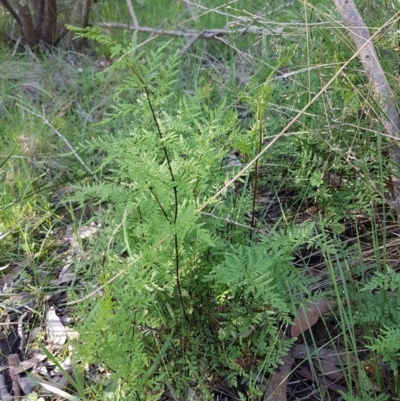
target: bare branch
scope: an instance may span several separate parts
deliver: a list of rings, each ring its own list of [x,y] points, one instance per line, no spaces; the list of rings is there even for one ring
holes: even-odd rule
[[[0,2],[3,6],[11,15],[17,23],[21,26],[21,21],[18,15],[11,6],[8,2],[8,0],[0,0]]]
[[[383,70],[380,64],[371,39],[369,31],[353,0],[334,0],[335,5],[341,16],[344,24],[356,46],[360,60],[371,85],[375,96],[378,100],[382,110],[385,115],[383,121],[387,134],[399,138],[400,136],[400,118],[392,92]],[[391,147],[390,152],[390,158],[393,164],[393,172],[392,177],[395,202],[398,211],[400,211],[400,173],[399,169],[400,163],[400,147],[394,142]]]
[[[180,55],[184,54],[191,45],[200,38],[201,34],[201,32],[199,32],[199,34],[195,36],[190,37],[187,43],[181,50],[179,53]]]
[[[137,18],[135,12],[133,8],[132,1],[130,0],[126,0],[127,6],[132,19],[133,25],[135,29],[138,29],[139,27],[138,19]]]
[[[186,9],[189,14],[192,21],[196,21],[197,19],[197,18],[193,11],[188,3],[188,1],[187,0],[183,0],[183,3]]]
[[[254,27],[250,27],[234,29],[210,29],[202,31],[199,31],[191,29],[177,31],[171,30],[167,30],[158,28],[144,27],[135,27],[129,24],[115,23],[94,23],[92,24],[100,27],[111,28],[134,30],[145,33],[163,35],[167,35],[177,37],[186,37],[184,38],[195,36],[204,39],[214,39],[215,37],[233,34],[250,34],[257,35],[261,34],[268,35],[274,34],[276,32],[266,29],[258,28]],[[281,34],[281,32],[279,32],[275,34]]]
[[[209,217],[226,222],[228,224],[234,225],[245,228],[246,229],[255,231],[259,231],[264,233],[264,231],[248,225],[246,225],[230,219],[217,216],[211,213],[201,212],[199,213],[203,215]]]

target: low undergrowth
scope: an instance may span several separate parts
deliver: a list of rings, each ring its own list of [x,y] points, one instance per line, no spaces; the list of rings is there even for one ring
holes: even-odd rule
[[[121,383],[123,394],[148,394],[147,399],[157,399],[165,390],[165,382],[174,392],[184,396],[189,384],[204,397],[211,397],[208,388],[222,385],[237,386],[238,377],[254,386],[258,371],[250,373],[248,369],[256,362],[262,363],[262,374],[272,373],[277,367],[281,356],[288,352],[291,342],[280,339],[281,326],[288,324],[298,302],[311,295],[307,285],[308,280],[290,263],[294,250],[313,241],[315,229],[312,223],[267,235],[259,232],[257,244],[250,239],[251,228],[244,214],[251,206],[251,197],[242,192],[240,201],[235,206],[235,189],[228,187],[223,196],[210,203],[209,199],[233,173],[223,162],[229,151],[230,136],[237,129],[237,117],[223,103],[216,109],[208,109],[205,95],[175,97],[178,58],[174,55],[161,64],[164,48],[151,55],[139,54],[131,59],[134,46],[127,49],[112,48],[119,60],[109,69],[128,68],[131,74],[116,92],[116,110],[110,118],[123,120],[125,128],[118,138],[105,135],[84,145],[90,149],[104,151],[105,157],[101,167],[102,182],[82,187],[78,198],[108,205],[107,211],[101,216],[102,232],[97,252],[102,253],[104,262],[95,275],[104,282],[123,271],[122,277],[107,286],[102,298],[89,303],[96,308],[80,330],[85,341],[78,347],[80,356],[91,362],[104,362],[116,381]],[[136,102],[126,103],[126,91],[135,94]],[[223,218],[232,210],[231,220],[238,224],[227,225]],[[104,42],[109,39],[95,34],[95,38]],[[287,233],[294,239],[289,242],[284,239]]]
[[[103,226],[91,247],[92,252],[102,256],[80,265],[87,276],[101,284],[101,296],[78,304],[77,317],[90,313],[81,325],[77,351],[82,360],[105,367],[112,375],[106,389],[116,397],[158,400],[166,392],[176,399],[188,399],[191,391],[202,399],[213,399],[214,390],[236,389],[238,397],[262,397],[264,382],[268,382],[299,339],[286,336],[300,305],[311,305],[321,299],[337,304],[331,320],[337,328],[322,339],[311,336],[314,347],[345,350],[348,360],[343,362],[341,379],[347,386],[339,388],[350,401],[355,393],[366,399],[377,399],[372,382],[365,373],[363,359],[389,361],[396,378],[393,352],[386,348],[397,332],[396,323],[387,325],[377,342],[367,335],[381,327],[374,314],[382,315],[383,310],[365,296],[363,306],[354,306],[371,288],[396,291],[396,275],[384,265],[369,285],[370,266],[363,262],[362,235],[347,245],[345,239],[351,227],[345,222],[352,221],[360,230],[355,213],[376,217],[376,207],[386,203],[382,197],[383,183],[379,181],[386,164],[379,138],[375,148],[357,146],[355,151],[365,155],[369,152],[379,160],[378,168],[371,164],[339,163],[343,158],[342,149],[334,146],[343,133],[332,129],[329,141],[321,142],[307,130],[300,135],[283,137],[278,152],[269,159],[274,167],[273,179],[263,172],[265,165],[256,158],[272,139],[264,131],[264,111],[272,107],[273,74],[260,86],[240,94],[253,116],[253,124],[244,128],[236,113],[223,102],[213,106],[207,88],[190,95],[180,94],[177,83],[179,58],[176,54],[165,59],[165,46],[154,52],[139,53],[134,40],[126,48],[116,44],[93,28],[84,34],[109,47],[114,62],[106,74],[122,69],[129,75],[114,92],[114,109],[103,124],[119,126],[116,134],[104,134],[83,144],[87,151],[100,152],[105,157],[96,172],[97,180],[80,188],[75,200],[106,206],[106,210],[94,219]],[[324,267],[324,285],[308,255],[317,255]],[[292,187],[290,202],[282,203],[278,191]],[[358,354],[357,326],[363,333],[364,354]],[[232,163],[232,148],[239,149],[243,163]],[[265,210],[260,209],[260,199],[270,195]],[[268,211],[272,204],[279,209],[278,218]],[[283,154],[288,159],[288,149],[293,157],[290,163],[282,163]],[[381,307],[390,309],[389,316],[393,313],[392,305],[384,302]],[[383,230],[391,210],[379,225]],[[322,129],[313,118],[314,132]],[[376,230],[370,227],[367,235],[375,236]],[[296,258],[301,258],[305,263],[295,264]],[[376,251],[374,261],[382,259]],[[241,174],[232,179],[242,167]]]
[[[348,63],[354,51],[344,32],[327,33],[319,22],[336,24],[337,17],[328,9],[306,5],[301,18],[297,6],[273,15],[277,23],[304,18],[304,28],[296,23],[277,27],[254,12],[243,19],[240,10],[227,8],[211,10],[181,4],[169,13],[191,15],[180,28],[203,28],[203,22],[224,26],[225,21],[256,25],[265,32],[260,36],[227,35],[217,42],[196,40],[181,51],[185,41],[181,37],[170,42],[155,34],[147,47],[147,36],[134,35],[130,43],[116,43],[95,28],[80,32],[101,45],[94,50],[110,59],[94,61],[67,52],[38,59],[20,55],[4,60],[0,109],[1,142],[0,266],[25,265],[20,284],[44,304],[53,290],[63,294],[57,313],[73,313],[80,338],[71,341],[76,365],[65,375],[80,399],[195,400],[232,399],[271,400],[282,387],[288,399],[386,400],[400,398],[398,367],[399,330],[398,223],[390,193],[391,183],[388,146],[380,120],[382,114],[356,59]],[[65,282],[55,274],[64,262],[56,237],[69,230],[75,233],[67,259],[73,266],[74,279],[65,297]],[[393,70],[393,42],[397,35],[390,25],[381,35],[378,51],[387,70]],[[145,25],[162,23],[151,2],[136,7],[146,11]],[[83,224],[97,232],[84,241],[79,235]],[[59,187],[65,193],[62,206],[56,202]],[[98,75],[105,64],[112,65]],[[265,34],[268,27],[275,35]]]

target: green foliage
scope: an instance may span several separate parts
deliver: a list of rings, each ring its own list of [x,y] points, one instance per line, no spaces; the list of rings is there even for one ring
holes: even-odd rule
[[[394,292],[400,288],[400,274],[396,272],[391,268],[388,265],[385,273],[380,272],[378,271],[374,272],[374,276],[371,279],[361,290],[361,292],[377,290],[384,290]]]
[[[324,8],[324,1],[286,5],[278,1],[252,1],[244,11],[221,0],[202,0],[201,5],[155,1],[134,4],[141,26],[187,29],[254,27],[276,31],[274,35],[228,34],[213,40],[178,38],[166,42],[166,36],[112,32],[121,42],[114,41],[95,27],[78,33],[99,42],[94,53],[103,55],[114,63],[104,74],[94,74],[97,63],[82,63],[82,55],[52,54],[34,62],[4,56],[1,81],[0,124],[3,149],[0,164],[0,256],[1,266],[27,253],[36,259],[42,254],[47,235],[40,246],[30,232],[41,224],[36,213],[48,210],[48,190],[83,171],[69,152],[40,118],[21,109],[17,104],[46,117],[69,141],[96,174],[96,181],[82,184],[76,199],[101,204],[103,212],[92,218],[102,225],[99,233],[88,240],[91,247],[75,260],[76,274],[92,290],[93,280],[102,290],[98,299],[84,302],[76,313],[83,320],[77,354],[85,362],[98,362],[113,375],[104,387],[104,399],[159,399],[166,388],[184,400],[189,384],[202,399],[214,399],[208,390],[225,384],[237,387],[238,377],[250,387],[249,398],[261,400],[260,377],[275,371],[293,343],[281,336],[299,302],[312,301],[313,289],[326,287],[339,303],[335,325],[341,329],[316,345],[339,344],[349,355],[367,347],[381,365],[389,364],[398,382],[399,275],[390,269],[367,279],[371,265],[362,266],[363,252],[373,238],[376,255],[386,260],[384,218],[374,215],[376,206],[383,203],[389,180],[387,154],[379,123],[381,112],[357,59],[351,62],[316,102],[308,104],[355,51],[345,31],[329,29],[339,20],[331,6]],[[231,148],[240,150],[243,164],[249,162],[283,130],[284,134],[260,160],[260,182],[256,192],[253,172],[239,180],[217,200],[208,201],[238,170],[223,165]],[[376,388],[385,389],[384,379],[374,384],[359,362],[343,373],[349,389],[359,391],[360,398],[347,393],[343,399],[387,399],[386,395],[376,395]],[[390,25],[375,42],[379,57],[390,74],[397,69],[397,27]],[[132,23],[124,2],[111,2],[93,4],[112,20]],[[263,190],[271,194],[280,209],[273,227],[269,227],[256,197],[264,197]],[[396,12],[376,2],[363,10],[367,18],[378,11],[383,24]],[[89,396],[77,369],[71,385],[81,397]],[[358,228],[359,215],[367,232],[354,242],[348,226]],[[248,216],[255,204],[258,222],[250,229]],[[289,205],[278,191],[282,188],[298,203]],[[285,128],[298,111],[309,105],[289,130]],[[362,265],[361,274],[353,271],[354,263]],[[378,229],[368,227],[371,215]],[[360,324],[365,336],[355,335]],[[44,184],[43,198],[36,196]],[[396,74],[387,77],[396,85]],[[321,319],[328,325],[331,314]],[[309,205],[317,209],[308,214]]]
[[[245,216],[251,198],[244,191],[238,203],[230,190],[216,203],[209,205],[214,211],[215,219],[198,211],[234,172],[223,167],[223,160],[230,149],[228,134],[239,130],[236,116],[223,102],[217,107],[210,109],[206,91],[193,96],[181,95],[176,90],[176,74],[178,70],[178,57],[174,55],[165,59],[164,47],[155,52],[137,54],[134,41],[126,48],[115,45],[95,30],[85,31],[88,36],[107,44],[118,59],[107,73],[124,68],[130,74],[114,92],[114,110],[105,123],[105,129],[116,122],[122,129],[115,135],[105,134],[84,143],[86,150],[104,153],[104,160],[98,170],[101,181],[81,186],[77,199],[90,199],[97,203],[107,202],[108,207],[101,217],[103,229],[98,240],[105,263],[98,275],[101,283],[106,285],[102,299],[88,302],[93,311],[80,327],[82,341],[78,347],[79,355],[89,362],[100,362],[112,372],[114,382],[120,382],[126,394],[148,394],[147,399],[156,399],[166,383],[183,396],[190,382],[206,397],[205,387],[222,381],[234,385],[238,373],[246,379],[250,367],[271,373],[279,364],[280,359],[290,348],[290,341],[280,339],[279,322],[289,322],[296,303],[310,294],[307,288],[307,279],[290,264],[294,250],[310,242],[315,233],[312,225],[289,228],[260,239],[258,244],[250,241]],[[239,224],[233,226],[221,219],[228,211]],[[108,284],[109,280],[123,270],[120,280]]]
[[[360,304],[355,313],[355,317],[358,322],[373,324],[379,327],[383,325],[390,327],[398,327],[400,324],[400,301],[398,295],[398,291],[400,287],[400,275],[388,266],[385,273],[376,271],[371,279],[357,291],[357,299]]]
[[[197,40],[178,58],[174,52],[180,39],[167,42],[160,36],[143,52],[136,45],[136,36],[125,38],[125,45],[117,44],[94,28],[79,33],[98,41],[115,63],[103,75],[119,71],[128,75],[115,89],[113,104],[105,122],[104,133],[82,144],[82,150],[103,155],[97,172],[100,182],[82,187],[78,198],[107,204],[107,209],[101,216],[102,230],[92,247],[103,260],[100,264],[91,262],[90,277],[100,276],[98,284],[107,284],[103,299],[90,303],[91,317],[80,327],[86,341],[78,349],[87,361],[97,361],[113,372],[113,386],[120,382],[125,394],[153,394],[154,399],[167,387],[184,398],[189,382],[204,399],[211,398],[206,389],[224,383],[236,386],[238,374],[251,387],[259,372],[272,373],[292,343],[281,338],[281,326],[289,323],[297,304],[312,297],[306,259],[303,268],[293,267],[293,254],[321,249],[331,278],[324,285],[332,289],[340,305],[337,321],[346,351],[356,351],[359,344],[354,325],[361,324],[367,333],[398,325],[399,310],[395,277],[376,277],[363,292],[347,267],[363,255],[343,241],[349,221],[356,221],[358,215],[374,216],[376,205],[383,204],[388,174],[387,150],[378,131],[377,118],[381,113],[356,59],[337,77],[338,66],[354,55],[354,48],[345,33],[327,34],[328,30],[318,28],[321,21],[336,21],[335,15],[314,8],[304,12],[307,44],[298,38],[300,32],[286,24],[284,35],[268,35],[260,40],[263,49],[260,55],[248,39],[235,40],[227,34],[228,47],[221,49],[220,43],[206,42],[207,56]],[[231,147],[240,150],[243,164],[250,161],[283,129],[284,134],[260,160],[263,184],[271,193],[280,188],[290,188],[300,210],[311,205],[316,209],[306,220],[319,222],[297,226],[292,223],[296,208],[280,203],[281,219],[268,233],[250,232],[245,215],[255,206],[254,175],[244,176],[235,188],[228,188],[221,197],[202,208],[235,172],[222,164]],[[361,393],[368,399],[385,399],[374,395],[372,384],[358,362]],[[235,70],[241,67],[252,76],[238,89]],[[238,63],[242,46],[257,65],[251,66]],[[379,345],[390,361],[397,356],[384,343],[384,335]],[[315,103],[313,98],[333,76],[335,80]],[[285,126],[303,107],[308,107],[288,131]],[[284,9],[277,18],[292,17],[297,12]],[[207,55],[223,60],[222,66],[208,62]],[[239,120],[234,110],[243,110],[251,116]],[[257,26],[270,28],[267,22],[257,17]],[[108,282],[122,271],[123,275],[118,281]],[[220,8],[229,15],[239,10]],[[205,13],[216,20],[221,16],[217,13]],[[348,388],[352,389],[353,378],[348,374]],[[370,107],[369,116],[362,111],[366,104]],[[290,79],[279,76],[286,71]],[[128,336],[131,342],[121,344]]]
[[[356,321],[369,324],[373,329],[381,334],[374,336],[367,335],[366,339],[370,344],[366,347],[376,354],[380,362],[378,363],[388,363],[396,377],[398,374],[398,368],[400,337],[400,305],[398,293],[400,286],[400,274],[396,272],[388,266],[385,272],[376,271],[370,281],[361,288],[359,292],[358,300],[360,304],[355,314]]]
[[[382,363],[388,362],[392,371],[397,372],[398,370],[398,363],[400,356],[400,327],[391,327],[393,328],[386,327],[380,330],[380,334],[376,338],[372,340],[372,345],[368,346],[369,349],[379,355]]]

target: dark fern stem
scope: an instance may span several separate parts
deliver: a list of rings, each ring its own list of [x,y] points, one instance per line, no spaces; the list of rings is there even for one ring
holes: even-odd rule
[[[170,219],[169,218],[160,201],[154,191],[152,187],[149,187],[150,192],[151,192],[160,208],[164,216],[169,223],[170,223]]]
[[[257,194],[258,179],[259,163],[259,159],[257,159],[255,163],[254,170],[254,179],[253,190],[252,207],[252,211],[251,228],[255,228],[255,214]],[[263,108],[262,110],[260,106],[258,120],[259,118],[259,140],[257,154],[261,153],[263,138]],[[250,230],[250,238],[251,240],[254,230]]]
[[[131,70],[134,75],[138,78],[143,87],[150,110],[151,111],[153,120],[155,124],[167,165],[173,185],[174,201],[174,214],[173,225],[176,226],[177,219],[178,215],[178,199],[177,182],[174,175],[170,159],[167,148],[163,142],[163,136],[151,99],[150,91],[141,76],[136,71],[132,65]],[[180,300],[183,313],[187,322],[189,323],[189,319],[185,309],[183,299],[181,287],[180,282],[179,259],[179,254],[178,239],[176,231],[174,234],[174,240],[175,262],[175,266],[176,282]]]
[[[139,218],[139,222],[141,229],[142,233],[142,237],[144,241],[145,236],[144,238],[143,222],[143,220],[141,210],[139,206],[137,209],[137,210]]]

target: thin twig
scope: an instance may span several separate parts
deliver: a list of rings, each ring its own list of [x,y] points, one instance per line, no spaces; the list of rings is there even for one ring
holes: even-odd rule
[[[73,148],[72,146],[64,136],[47,120],[45,116],[40,115],[30,110],[19,104],[17,104],[17,106],[29,113],[38,117],[41,118],[44,123],[51,128],[54,133],[62,140],[71,151],[84,168],[97,180],[97,178],[94,173],[86,164]]]
[[[203,39],[213,39],[219,36],[234,34],[251,34],[256,35],[263,34],[268,35],[275,34],[275,32],[270,30],[254,27],[249,27],[234,29],[210,29],[202,31],[195,30],[191,29],[183,29],[179,31],[169,30],[164,29],[160,28],[144,27],[136,27],[130,24],[116,23],[108,23],[100,22],[98,23],[93,23],[93,25],[101,27],[134,30],[141,32],[153,34],[174,36],[175,37],[188,37],[197,36]]]
[[[211,213],[204,212],[200,212],[200,214],[205,216],[209,217],[226,222],[228,224],[234,225],[245,228],[249,230],[261,232],[265,233],[265,231],[263,230],[258,229],[254,227],[249,226],[230,219],[217,216]]]
[[[184,54],[191,45],[200,38],[201,34],[201,32],[199,32],[199,34],[190,38],[189,39],[185,46],[181,49],[179,53],[180,55]]]
[[[197,19],[197,18],[193,11],[190,7],[187,0],[183,0],[183,3],[185,7],[191,18],[191,20],[195,22]]]
[[[132,19],[133,25],[135,29],[138,29],[139,27],[138,19],[137,18],[133,7],[132,2],[131,0],[126,0],[127,6]]]
[[[31,311],[27,310],[19,317],[18,322],[18,329],[17,327],[18,334],[20,338],[20,346],[19,346],[21,350],[24,350],[24,348],[26,344],[26,339],[24,331],[24,326],[23,328],[24,323],[24,319],[27,317],[30,312]]]
[[[230,6],[230,4],[237,3],[237,0],[233,0],[220,6],[214,8],[210,8],[202,5],[198,3],[194,3],[187,0],[184,1],[188,4],[206,11],[202,15],[208,14],[210,13],[215,14],[219,14],[243,22],[249,22],[257,20],[261,20],[261,16],[256,14],[251,14],[247,12],[248,17],[241,15],[240,16],[230,13],[224,11],[220,11],[220,9],[224,10],[228,9],[228,5],[231,10],[238,10]],[[281,4],[277,7],[263,14],[263,19],[265,16],[274,14],[280,11],[284,8],[288,8],[294,4],[294,0],[287,1],[288,2]],[[294,25],[309,25],[307,26],[318,24],[326,24],[326,22],[311,23],[311,24],[307,21],[306,23],[294,23]],[[240,9],[241,13],[246,10]],[[291,22],[288,24],[292,24]]]

